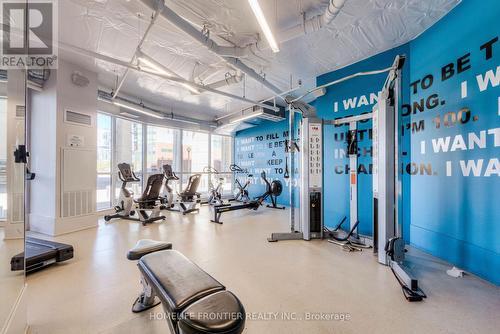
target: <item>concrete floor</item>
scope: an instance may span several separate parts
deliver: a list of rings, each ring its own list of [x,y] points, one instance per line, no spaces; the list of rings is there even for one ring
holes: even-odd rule
[[[131,305],[140,290],[138,270],[135,263],[126,260],[125,254],[139,239],[148,238],[173,242],[174,248],[180,251],[225,285],[241,299],[247,311],[257,318],[266,316],[270,312],[279,312],[277,320],[247,320],[245,333],[455,333],[481,333],[496,332],[500,326],[500,289],[472,276],[456,279],[446,276],[447,265],[424,254],[417,253],[410,258],[429,298],[423,303],[408,303],[403,297],[399,286],[389,269],[377,263],[370,251],[359,253],[346,253],[340,248],[325,241],[293,241],[270,244],[265,239],[273,232],[288,231],[288,212],[279,210],[239,211],[223,214],[224,225],[209,224],[208,208],[203,208],[201,214],[185,216],[167,212],[167,222],[143,227],[140,223],[121,221],[105,224],[101,222],[100,227],[59,237],[57,241],[73,244],[76,252],[75,259],[29,276],[29,320],[32,333],[63,334],[78,333],[169,333],[165,320],[155,320],[154,315],[162,312],[161,305],[147,313],[137,315],[131,312]],[[346,314],[350,317],[349,321],[328,320],[306,321],[283,320],[284,316],[300,318],[309,313]]]

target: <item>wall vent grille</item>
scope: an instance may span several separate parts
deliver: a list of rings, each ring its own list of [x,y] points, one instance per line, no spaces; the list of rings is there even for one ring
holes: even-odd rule
[[[87,126],[92,126],[92,118],[90,115],[82,113],[76,112],[70,110],[66,110],[65,113],[65,121],[71,123]]]
[[[24,118],[25,116],[25,106],[21,105],[16,105],[16,118]]]
[[[94,205],[95,201],[93,197],[93,190],[84,190],[82,191],[76,191],[64,192],[63,196],[62,211],[62,217],[65,218],[72,217],[76,217],[93,214],[95,210],[94,209]]]

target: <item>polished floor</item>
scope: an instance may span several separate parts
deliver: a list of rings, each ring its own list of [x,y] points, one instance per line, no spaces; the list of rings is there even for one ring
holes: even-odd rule
[[[175,247],[220,281],[238,296],[253,319],[247,321],[245,333],[483,333],[496,332],[500,326],[500,289],[472,276],[456,279],[446,276],[447,265],[418,252],[409,256],[429,298],[423,303],[406,303],[397,283],[389,269],[378,264],[370,252],[348,253],[325,241],[293,241],[270,244],[265,239],[273,232],[287,231],[287,212],[269,210],[232,212],[223,215],[224,225],[209,224],[208,207],[199,214],[184,216],[174,213],[167,213],[168,222],[145,227],[135,222],[118,221],[108,224],[101,222],[98,228],[61,236],[56,240],[75,245],[76,259],[29,276],[29,320],[32,333],[63,334],[78,333],[169,333],[167,325],[161,318],[161,305],[150,313],[132,314],[131,306],[140,289],[138,271],[135,263],[127,261],[125,255],[138,239],[147,238],[172,241]],[[306,318],[308,314],[329,317],[349,317],[345,321],[324,319],[298,321],[293,319]]]
[[[12,240],[4,240],[4,228],[0,226],[0,308],[0,332],[2,323],[3,325],[9,316],[13,306],[18,298],[25,283],[24,271],[20,271],[11,272],[11,258],[24,250],[24,239]]]

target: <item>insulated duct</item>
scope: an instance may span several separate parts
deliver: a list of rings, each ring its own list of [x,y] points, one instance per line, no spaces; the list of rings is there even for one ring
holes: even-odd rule
[[[164,0],[140,0],[153,11],[160,10],[162,16],[179,29],[188,35],[224,60],[232,67],[242,72],[258,82],[260,82],[271,91],[276,94],[282,93],[282,90],[268,81],[254,70],[240,60],[251,56],[256,57],[258,51],[268,48],[267,44],[260,42],[244,47],[240,47],[236,46],[232,47],[220,46],[205,33],[196,29],[193,25],[166,6]],[[343,8],[347,0],[330,0],[328,5],[323,14],[315,16],[309,19],[304,18],[303,23],[279,33],[279,43],[283,43],[301,36],[318,31],[332,22]]]
[[[225,47],[219,45],[206,34],[201,31],[198,31],[194,26],[165,5],[164,0],[140,0],[153,11],[159,10],[162,16],[179,29],[204,46],[209,50],[223,59],[234,68],[242,72],[258,82],[262,83],[267,88],[273,92],[279,94],[282,90],[278,87],[268,81],[254,70],[239,60],[248,55],[248,51],[246,48],[234,47]]]
[[[226,75],[225,79],[220,80],[206,85],[206,87],[211,87],[209,88],[215,89],[228,86],[239,83],[241,82],[243,78],[243,74],[237,74],[235,75],[230,74]]]
[[[126,103],[146,110],[163,116],[163,120],[166,120],[178,122],[190,124],[210,127],[215,128],[217,124],[216,122],[205,121],[183,116],[178,115],[172,112],[166,112],[144,104],[140,104],[124,97],[116,96],[103,90],[99,89],[98,92],[98,100],[108,103],[113,104],[114,101],[122,101]]]
[[[127,62],[99,53],[61,42],[59,42],[59,47],[62,49],[73,52],[110,63],[129,69],[144,73],[177,83],[190,85],[202,91],[206,91],[232,99],[241,101],[253,105],[258,105],[265,107],[265,105],[257,101],[250,100],[250,99],[211,88],[207,86],[203,86],[182,78],[180,77],[174,77],[159,73],[156,71],[140,68],[135,65],[131,65]],[[274,107],[267,107],[276,110],[278,109]]]

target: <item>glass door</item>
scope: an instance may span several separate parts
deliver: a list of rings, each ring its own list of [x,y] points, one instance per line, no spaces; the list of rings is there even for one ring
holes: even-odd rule
[[[25,76],[26,70],[2,70],[0,74],[0,295],[2,299],[0,306],[0,327],[3,327],[23,290],[25,284],[24,263],[22,256],[20,266],[11,265],[12,257],[24,252],[25,218],[25,192],[26,166],[26,131]]]

